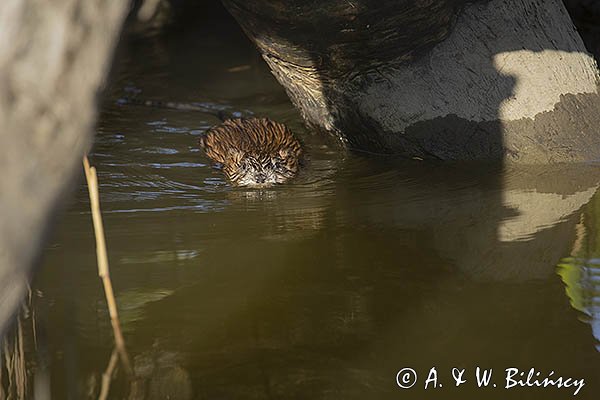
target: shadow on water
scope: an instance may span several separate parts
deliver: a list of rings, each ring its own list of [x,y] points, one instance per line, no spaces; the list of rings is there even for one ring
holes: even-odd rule
[[[140,383],[139,398],[155,399],[230,398],[423,398],[422,386],[429,367],[437,366],[444,386],[435,398],[564,398],[573,394],[570,389],[477,390],[473,381],[474,367],[493,368],[498,375],[509,366],[587,379],[579,398],[595,398],[598,392],[597,273],[600,170],[595,164],[531,168],[471,163],[453,165],[341,154],[332,144],[302,127],[302,121],[240,31],[231,32],[229,22],[200,25],[198,31],[126,37],[100,121],[93,159],[98,168],[112,276],[127,344]],[[96,272],[93,236],[85,188],[81,188],[47,253],[45,266],[34,283],[34,309],[43,347],[29,346],[26,374],[31,379],[48,370],[53,398],[70,399],[95,398],[113,346],[110,323]],[[216,121],[202,114],[115,105],[125,87],[134,87],[150,98],[209,103],[273,117],[291,126],[304,142],[312,160],[297,182],[265,191],[231,188],[196,148],[196,138]],[[418,370],[420,389],[401,391],[394,380],[397,372],[406,366]],[[126,398],[130,386],[121,370],[111,386],[111,398]],[[451,367],[466,368],[470,384],[455,389],[450,374]],[[8,372],[2,369],[1,382],[6,387]]]

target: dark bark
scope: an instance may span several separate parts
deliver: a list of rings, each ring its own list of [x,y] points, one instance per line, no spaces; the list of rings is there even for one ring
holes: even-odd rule
[[[583,39],[587,49],[595,56],[596,60],[600,60],[600,2],[596,0],[563,0],[577,28]]]

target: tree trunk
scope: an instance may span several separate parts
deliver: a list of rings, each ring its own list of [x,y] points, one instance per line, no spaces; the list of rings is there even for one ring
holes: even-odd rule
[[[43,237],[63,195],[81,168],[82,156],[91,143],[97,93],[109,67],[110,57],[128,6],[128,1],[80,0],[1,0],[0,5],[0,142],[0,249],[0,336],[27,288],[30,269],[40,252]]]
[[[264,58],[308,123],[336,135],[351,148],[415,157],[448,160],[481,159],[502,159],[527,163],[545,163],[596,159],[600,153],[600,144],[596,132],[600,122],[597,67],[594,60],[587,52],[560,0],[496,0],[467,2],[459,0],[330,0],[319,2],[296,0],[223,0],[226,5],[261,51]]]

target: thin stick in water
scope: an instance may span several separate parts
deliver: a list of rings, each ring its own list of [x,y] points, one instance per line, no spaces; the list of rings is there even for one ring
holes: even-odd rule
[[[122,333],[118,316],[116,302],[110,277],[108,259],[104,232],[99,200],[98,183],[96,169],[90,166],[87,156],[84,156],[83,161],[89,193],[96,243],[96,250],[98,266],[98,272],[103,284],[113,330],[116,348],[125,369],[130,376],[133,376],[133,370],[125,346],[125,342]]]

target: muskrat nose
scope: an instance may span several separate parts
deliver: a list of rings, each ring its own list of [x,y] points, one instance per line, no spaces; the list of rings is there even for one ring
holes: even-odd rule
[[[257,183],[264,183],[266,180],[266,175],[263,173],[257,173],[255,177]]]

